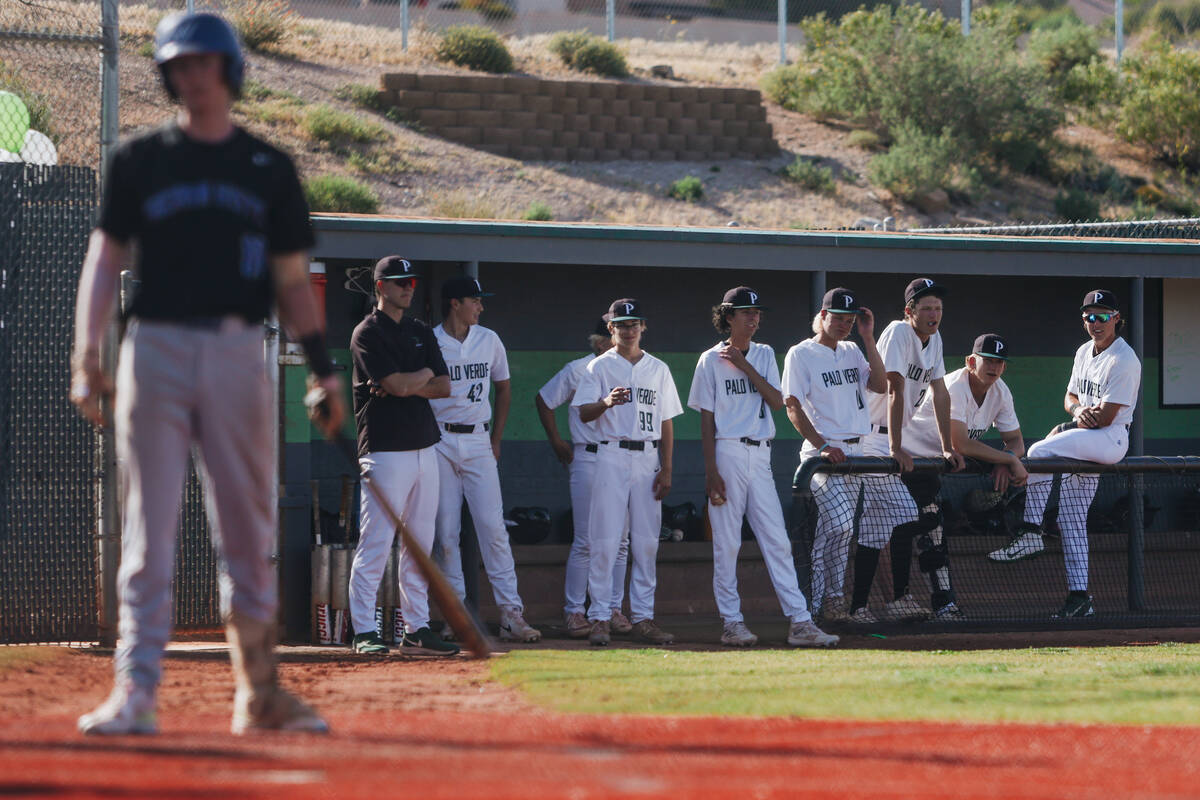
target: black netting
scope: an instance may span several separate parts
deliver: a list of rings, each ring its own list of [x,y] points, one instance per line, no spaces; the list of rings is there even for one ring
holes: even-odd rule
[[[958,226],[937,228],[911,229],[915,233],[945,233],[1015,236],[1103,238],[1168,239],[1200,239],[1200,218],[1177,218],[1108,222],[1066,222],[1027,224],[1012,224],[977,227],[966,227]]]
[[[997,493],[984,465],[970,465],[964,473],[942,474],[941,462],[918,460],[924,467],[901,482],[890,459],[858,458],[834,469],[824,464],[809,485],[810,470],[798,470],[794,524],[806,591],[822,621],[878,628],[919,622],[930,629],[1099,625],[1106,626],[1194,624],[1200,620],[1200,587],[1194,578],[1200,571],[1200,459],[1133,458],[1111,467],[1075,466],[1062,462],[1029,460],[1030,485]],[[1071,598],[1071,590],[1088,595]]]

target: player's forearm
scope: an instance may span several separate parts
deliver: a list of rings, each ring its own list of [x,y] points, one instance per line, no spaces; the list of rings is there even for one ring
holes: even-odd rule
[[[449,397],[451,392],[451,383],[448,376],[439,376],[434,378],[412,394],[415,396],[427,399],[437,399]]]
[[[406,397],[414,394],[431,381],[434,377],[432,370],[427,367],[415,372],[405,373],[393,373],[385,377],[380,383],[384,390],[393,395],[401,397]]]
[[[904,420],[905,400],[902,392],[893,391],[889,394],[888,405],[888,435],[890,448],[894,452],[902,449],[902,432]]]
[[[1065,411],[1073,418],[1078,410],[1082,405],[1078,396],[1069,392],[1064,395],[1063,406]]]
[[[557,427],[557,421],[553,410],[549,408],[539,393],[535,397],[535,406],[539,420],[551,444],[556,444],[562,441],[561,436]]]
[[[128,262],[129,249],[98,229],[92,233],[82,270],[77,294],[75,312],[75,337],[73,353],[76,358],[98,354],[106,326],[112,317],[115,304],[120,268]]]
[[[715,455],[715,418],[713,412],[706,410],[701,410],[701,433],[702,449],[705,467],[706,475],[712,476],[718,473]]]
[[[1007,464],[1012,462],[1015,456],[1010,453],[999,450],[980,441],[967,438],[961,440],[955,436],[953,443],[955,450],[965,457],[995,464]]]
[[[939,392],[934,387],[934,395],[933,399],[936,419],[943,450],[953,450],[953,438],[951,433],[950,410],[950,396],[943,386]]]
[[[870,371],[868,376],[867,388],[871,391],[881,394],[887,392],[887,372],[881,356],[878,351],[873,337],[863,336],[863,349],[868,361]]]
[[[1100,428],[1106,427],[1112,424],[1120,409],[1124,407],[1124,405],[1105,402],[1102,402],[1097,413],[1097,427]]]
[[[280,319],[287,328],[290,337],[298,341],[310,335],[324,331],[324,322],[309,283],[307,258],[303,252],[272,256],[272,263],[277,303]]]
[[[510,381],[495,382],[495,397],[494,401],[491,437],[494,442],[500,441],[509,415],[512,397]]]
[[[776,411],[784,407],[784,403],[781,391],[773,386],[751,366],[747,363],[748,369],[745,373],[752,384],[772,411]]]
[[[599,418],[610,406],[603,400],[601,400],[579,406],[581,421],[587,423]]]
[[[1026,453],[1023,437],[1019,429],[1014,431],[1001,433],[1004,449],[1018,458],[1024,457]]]
[[[787,414],[793,426],[801,436],[816,448],[820,448],[826,443],[824,439],[815,428],[795,398],[790,396],[786,404]]]
[[[669,419],[662,421],[660,428],[661,437],[659,449],[661,470],[669,475],[672,471],[673,457],[673,445],[674,441],[673,430],[673,421]]]

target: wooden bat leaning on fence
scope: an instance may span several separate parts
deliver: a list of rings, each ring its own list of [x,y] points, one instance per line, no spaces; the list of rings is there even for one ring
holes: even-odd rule
[[[429,554],[421,548],[388,499],[375,485],[369,467],[360,465],[362,485],[372,493],[379,506],[394,525],[404,547],[404,557],[412,557],[428,584],[430,597],[436,602],[457,636],[473,658],[480,659],[486,658],[492,653],[488,638],[475,619],[467,610]],[[326,393],[321,386],[313,386],[306,395],[304,401],[310,417],[316,422],[325,414]],[[355,446],[343,435],[334,432],[329,438],[352,463],[359,463]]]

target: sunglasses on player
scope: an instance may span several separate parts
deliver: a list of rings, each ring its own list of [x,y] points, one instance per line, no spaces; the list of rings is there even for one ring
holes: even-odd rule
[[[1082,315],[1082,320],[1089,323],[1107,323],[1116,316],[1116,312],[1112,313],[1088,313]]]
[[[415,288],[418,279],[414,277],[397,277],[395,278],[387,278],[381,279],[390,281],[401,288]]]

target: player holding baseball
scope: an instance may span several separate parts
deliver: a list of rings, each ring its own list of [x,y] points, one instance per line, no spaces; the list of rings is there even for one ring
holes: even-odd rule
[[[583,638],[589,635],[592,626],[584,613],[589,569],[589,542],[588,527],[593,479],[599,446],[599,439],[594,424],[584,423],[579,419],[579,407],[569,406],[568,422],[572,443],[561,438],[553,410],[564,403],[571,403],[587,365],[614,345],[608,329],[609,314],[605,314],[598,322],[595,331],[588,337],[591,354],[569,362],[543,386],[535,397],[536,411],[555,455],[568,470],[573,522],[573,539],[566,563],[564,624],[570,638]],[[633,626],[622,612],[628,551],[628,532],[622,538],[613,569],[611,601],[613,605],[610,623],[611,633],[628,634]]]
[[[838,643],[838,637],[824,633],[814,624],[798,582],[790,544],[771,467],[771,446],[776,431],[771,413],[784,406],[774,348],[751,340],[759,328],[764,308],[756,291],[742,285],[726,292],[721,303],[713,309],[713,326],[727,338],[699,356],[687,405],[700,413],[709,515],[712,531],[714,567],[713,587],[718,609],[723,621],[722,645],[738,647],[753,646],[759,638],[746,627],[740,608],[736,572],[743,517],[749,520],[783,611],[790,621],[787,643],[793,646],[829,647]]]
[[[887,375],[887,394],[871,391],[868,396],[872,432],[864,440],[863,455],[891,457],[898,462],[902,474],[913,471],[912,455],[904,448],[903,432],[916,409],[930,393],[943,456],[952,463],[955,472],[963,467],[963,458],[953,447],[950,425],[950,400],[944,379],[945,374],[940,326],[946,289],[929,278],[916,278],[906,287],[904,318],[890,323],[879,338],[878,347]],[[921,520],[914,499],[897,474],[864,476],[863,513],[855,559],[855,578],[851,606],[851,620],[858,623],[873,623],[879,619],[866,607],[882,547],[892,539],[893,586],[905,590],[884,606],[882,618],[890,622],[928,619],[929,613],[906,591],[913,539],[931,528],[930,520]]]
[[[1110,465],[1123,459],[1129,447],[1129,430],[1139,390],[1142,366],[1135,352],[1119,334],[1122,321],[1116,296],[1107,289],[1094,289],[1085,295],[1081,308],[1084,329],[1090,338],[1076,352],[1063,404],[1072,421],[1059,426],[1029,449],[1029,458],[1070,458]],[[1092,598],[1088,593],[1089,553],[1086,522],[1088,511],[1099,484],[1098,474],[1070,474],[1062,476],[1058,512],[1068,584],[1068,596],[1055,618],[1091,617],[1095,614]],[[1034,474],[1029,477],[1023,523],[1013,543],[988,555],[993,561],[1010,562],[1035,556],[1045,550],[1041,525],[1052,483],[1050,474]]]
[[[874,317],[869,309],[860,305],[853,291],[840,287],[828,291],[812,324],[814,336],[791,347],[785,358],[782,391],[789,419],[805,440],[801,450],[801,460],[823,457],[835,464],[862,453],[862,440],[870,431],[870,421],[865,400],[865,387],[881,392],[886,390],[885,370],[873,337]],[[818,508],[818,520],[811,554],[813,610],[826,622],[845,622],[848,618],[843,591],[854,519],[862,484],[858,475],[834,475],[817,472],[813,479],[813,496]],[[856,326],[864,344],[862,350],[848,338]]]
[[[327,732],[328,726],[314,711],[278,686],[275,665],[276,570],[271,558],[276,532],[272,430],[276,423],[263,351],[264,323],[274,303],[293,336],[304,346],[314,375],[329,397],[323,428],[328,436],[337,431],[345,414],[341,383],[334,376],[317,307],[309,286],[306,249],[314,243],[308,213],[293,164],[285,154],[232,124],[230,111],[243,83],[244,61],[234,30],[216,14],[169,14],[157,27],[154,53],[167,93],[181,105],[176,121],[123,143],[114,154],[97,227],[91,237],[77,296],[71,399],[92,423],[103,424],[99,401],[113,390],[100,368],[99,348],[114,307],[120,268],[134,260],[140,283],[120,353],[114,415],[123,500],[122,560],[118,576],[120,642],[115,655],[115,685],[107,701],[78,720],[79,731],[89,734],[148,734],[157,732],[156,691],[161,679],[161,657],[171,630],[171,586],[180,498],[191,446],[197,447],[214,542],[220,551],[219,594],[236,685],[232,732],[272,729]]]
[[[497,469],[502,437],[511,402],[510,378],[505,348],[495,332],[478,324],[483,308],[482,297],[488,296],[476,278],[460,277],[447,280],[441,288],[443,322],[433,330],[449,371],[451,396],[431,402],[442,436],[436,447],[440,483],[434,556],[461,599],[466,596],[460,545],[462,503],[465,496],[475,527],[481,555],[500,612],[499,633],[501,639],[522,642],[539,641],[541,633],[525,622],[509,537],[504,522],[500,483]],[[488,398],[495,387],[495,415]],[[448,626],[443,635],[453,636]]]
[[[662,513],[661,501],[670,492],[673,448],[673,418],[683,412],[668,365],[640,348],[647,322],[638,300],[624,297],[611,303],[609,329],[614,336],[615,346],[589,363],[572,400],[585,424],[594,422],[599,440],[588,526],[590,542],[588,590],[591,603],[587,613],[592,625],[588,641],[597,647],[609,644],[612,575],[620,541],[628,520],[632,561],[630,603],[634,638],[655,644],[670,644],[675,638],[654,623],[656,564]]]
[[[353,331],[350,346],[353,368],[353,395],[360,465],[370,470],[375,487],[389,498],[420,546],[428,553],[432,549],[438,500],[438,474],[434,447],[440,437],[429,400],[450,395],[448,371],[432,331],[425,323],[405,314],[411,306],[418,278],[411,262],[398,256],[382,258],[374,268],[376,307]],[[372,491],[364,492],[360,509],[360,537],[354,555],[349,582],[350,611],[355,633],[352,646],[356,653],[376,655],[389,652],[375,628],[376,595],[397,531]],[[429,627],[428,584],[413,558],[408,556],[401,539],[398,578],[405,633],[399,647],[406,654],[450,656],[460,649],[432,633]]]
[[[1011,485],[1023,486],[1029,476],[1021,460],[1025,450],[1011,392],[1002,378],[1010,355],[1007,341],[997,334],[987,333],[977,337],[963,367],[947,375],[945,381],[951,399],[950,418],[952,443],[956,451],[966,457],[993,464],[993,488],[1002,493]],[[934,473],[908,473],[904,479],[923,517],[937,522],[934,528],[917,537],[918,565],[931,585],[931,604],[934,620],[961,621],[966,619],[955,600],[949,572],[949,551],[943,537],[941,505],[939,501],[940,477]],[[928,395],[915,412],[905,433],[906,447],[917,457],[941,458],[942,448],[932,397]],[[1002,449],[996,449],[978,440],[994,425],[1002,438]],[[911,561],[896,570],[897,576],[907,578]],[[907,583],[894,589],[907,594]],[[904,557],[905,553],[893,553],[893,558]]]

